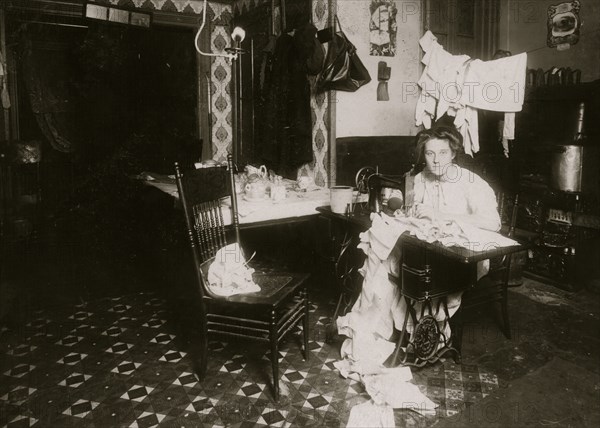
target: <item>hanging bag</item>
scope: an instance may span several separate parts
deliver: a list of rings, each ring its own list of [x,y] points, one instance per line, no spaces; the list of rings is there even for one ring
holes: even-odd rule
[[[356,53],[356,47],[348,40],[341,27],[338,17],[336,14],[334,27],[327,31],[331,32],[328,49],[324,63],[323,70],[318,77],[317,82],[317,91],[320,92],[330,90],[353,92],[371,81],[371,78],[368,71]],[[340,31],[335,31],[337,26]],[[324,35],[321,32],[320,38]]]

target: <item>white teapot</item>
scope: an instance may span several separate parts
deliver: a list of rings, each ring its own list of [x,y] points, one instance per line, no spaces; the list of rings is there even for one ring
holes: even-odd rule
[[[250,165],[246,165],[245,170],[247,176],[249,177],[254,174],[258,176],[263,179],[269,178],[268,177],[268,173],[267,169],[265,165],[261,165],[261,166],[257,168],[257,167]]]

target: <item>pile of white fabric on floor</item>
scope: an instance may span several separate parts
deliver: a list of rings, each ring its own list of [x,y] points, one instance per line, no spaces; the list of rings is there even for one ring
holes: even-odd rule
[[[398,367],[396,368],[383,368],[377,373],[362,376],[362,381],[371,400],[355,406],[351,410],[347,424],[347,428],[384,427],[391,427],[395,426],[393,409],[409,409],[422,414],[433,414],[438,405],[423,394],[415,384],[411,383],[412,375],[410,367]]]

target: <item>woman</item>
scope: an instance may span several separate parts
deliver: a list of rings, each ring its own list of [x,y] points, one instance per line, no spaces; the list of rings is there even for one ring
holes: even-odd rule
[[[501,227],[495,196],[491,187],[478,175],[456,164],[456,159],[463,151],[461,134],[452,126],[437,126],[418,134],[416,147],[417,169],[422,169],[414,177],[414,187],[405,191],[413,193],[413,206],[406,210],[408,214],[421,219],[427,219],[436,224],[465,223],[484,229],[496,231]],[[366,360],[372,365],[381,365],[392,348],[389,341],[394,329],[402,329],[407,309],[396,285],[389,280],[388,273],[398,277],[399,257],[399,246],[390,247],[387,258],[383,259],[375,253],[381,254],[380,247],[385,236],[389,236],[394,225],[384,225],[380,217],[374,217],[371,229],[361,236],[361,245],[368,257],[362,269],[364,276],[362,291],[351,312],[337,320],[338,331],[349,337],[342,346],[341,357],[348,357],[349,365],[348,371],[364,371]],[[459,307],[461,292],[447,297],[449,315],[453,315]],[[478,269],[478,278],[486,273],[488,264],[482,261]],[[434,315],[441,323],[446,315],[441,311]],[[387,205],[397,205],[393,193]],[[410,333],[414,327],[409,319],[406,330]],[[444,322],[445,335],[449,335],[449,326]],[[415,311],[420,314],[420,307]]]
[[[466,222],[483,229],[494,231],[498,231],[501,225],[494,191],[483,179],[473,172],[461,167],[455,162],[459,154],[463,153],[462,136],[454,127],[441,126],[425,130],[418,134],[416,150],[417,156],[417,164],[423,167],[422,171],[417,174],[414,179],[414,198],[413,215],[418,218],[425,218],[431,220]]]

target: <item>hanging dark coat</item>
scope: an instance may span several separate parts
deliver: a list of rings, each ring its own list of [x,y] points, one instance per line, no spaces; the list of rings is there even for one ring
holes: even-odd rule
[[[310,104],[310,87],[307,76],[306,58],[299,46],[300,41],[288,34],[282,34],[277,40],[274,51],[266,68],[265,73],[264,85],[261,92],[262,106],[258,112],[258,138],[257,142],[262,162],[278,174],[291,179],[296,179],[297,169],[303,165],[313,160],[312,139],[312,126]]]

